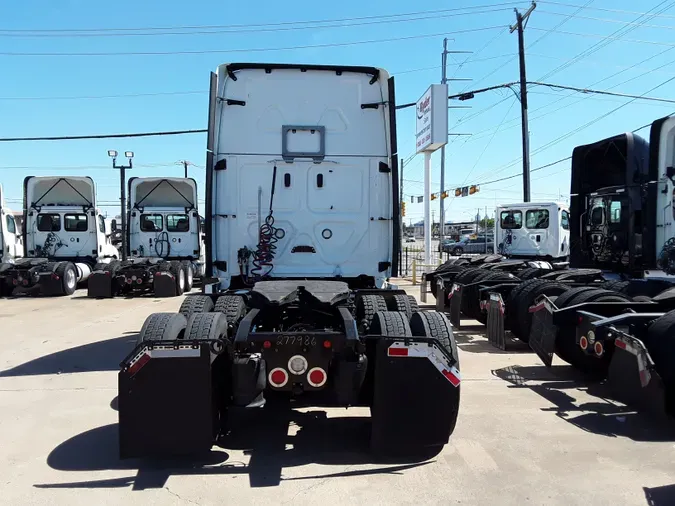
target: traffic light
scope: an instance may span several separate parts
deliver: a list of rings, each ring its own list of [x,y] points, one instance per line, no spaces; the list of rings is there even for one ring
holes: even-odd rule
[[[443,199],[448,198],[448,193],[449,192],[445,191],[441,194],[441,198]]]
[[[477,185],[472,185],[469,189],[469,195],[472,195],[478,192],[479,192],[480,187]]]
[[[455,191],[455,197],[460,197],[462,194],[462,190],[461,188],[457,188]]]
[[[406,204],[404,201],[402,204],[402,216],[405,217],[406,213]]]
[[[431,194],[430,198],[431,200],[435,200],[437,198],[436,194]]]

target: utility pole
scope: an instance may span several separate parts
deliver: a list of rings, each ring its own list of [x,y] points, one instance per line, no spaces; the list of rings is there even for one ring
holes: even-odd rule
[[[440,180],[440,196],[439,200],[440,204],[440,216],[439,239],[439,243],[442,247],[444,236],[444,225],[445,221],[444,204],[444,200],[443,196],[445,189],[445,144],[441,148]],[[448,39],[444,38],[443,42],[442,65],[442,75],[441,84],[447,84],[447,43]]]
[[[519,58],[520,76],[520,90],[522,141],[523,163],[523,198],[524,202],[530,202],[530,175],[529,142],[528,111],[527,98],[525,56],[524,39],[523,31],[530,15],[536,7],[536,3],[533,1],[531,6],[522,16],[519,11],[515,9],[517,24],[510,27],[510,33],[518,31]]]
[[[404,233],[405,225],[404,227],[403,206],[403,177],[404,161],[401,157],[400,166],[400,182],[399,186],[400,194],[399,202],[400,222],[400,240],[403,241]],[[399,276],[403,269],[403,258],[401,254],[399,254]]]
[[[181,160],[177,162],[176,163],[176,164],[185,166],[184,167],[184,176],[187,180],[188,176],[188,166],[193,166],[195,165],[191,162],[186,160]]]
[[[125,152],[125,155],[128,159],[128,165],[117,165],[116,160],[118,153],[114,150],[109,150],[108,154],[112,159],[112,165],[114,169],[120,169],[120,195],[121,217],[122,241],[122,250],[121,255],[123,261],[127,259],[127,239],[126,206],[126,179],[125,170],[133,168],[132,160],[134,153],[130,151]]]

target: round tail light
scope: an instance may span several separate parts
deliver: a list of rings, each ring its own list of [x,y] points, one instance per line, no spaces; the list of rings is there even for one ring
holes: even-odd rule
[[[326,383],[327,377],[326,371],[319,367],[314,368],[310,369],[307,375],[307,379],[309,384],[313,387],[317,388],[322,386]]]
[[[303,356],[299,355],[295,355],[290,358],[288,362],[288,368],[290,373],[297,375],[302,375],[307,371],[308,367],[308,362]]]
[[[271,370],[268,376],[268,381],[273,387],[280,388],[286,385],[289,377],[287,372],[281,368],[276,368]]]
[[[601,356],[604,352],[604,348],[602,342],[598,341],[599,342],[596,342],[594,346],[594,350],[597,356]]]
[[[585,337],[587,336],[581,336],[579,344],[582,349],[582,350],[586,350],[588,347],[588,339]]]

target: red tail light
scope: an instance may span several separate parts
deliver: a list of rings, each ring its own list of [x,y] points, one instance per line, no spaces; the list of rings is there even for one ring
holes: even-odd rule
[[[280,388],[286,385],[289,377],[287,372],[281,368],[276,368],[269,372],[268,379],[269,382],[273,387]]]
[[[326,383],[327,377],[326,371],[319,367],[314,368],[310,369],[307,375],[307,379],[309,384],[313,387],[317,388],[322,386]]]
[[[579,343],[581,348],[585,351],[588,347],[588,341],[586,337],[587,336],[582,336]]]
[[[594,350],[597,356],[601,356],[604,352],[604,348],[602,342],[596,342],[594,346]]]

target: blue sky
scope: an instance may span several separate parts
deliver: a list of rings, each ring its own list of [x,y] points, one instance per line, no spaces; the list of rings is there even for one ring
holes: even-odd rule
[[[155,1],[102,3],[81,0],[5,2],[0,9],[0,137],[113,133],[206,128],[208,72],[229,61],[329,63],[382,66],[397,76],[397,101],[414,102],[432,82],[440,81],[440,55],[444,35],[451,39],[448,49],[473,52],[449,56],[448,76],[471,80],[450,82],[451,93],[518,80],[517,37],[507,30],[515,18],[513,7],[527,9],[529,2],[475,1],[446,2],[433,0],[421,4],[399,1],[292,2],[294,6],[265,0],[249,3]],[[675,1],[563,0],[539,3],[526,29],[528,80],[641,94],[675,76],[675,37]],[[177,137],[21,143],[0,143],[0,180],[12,207],[20,208],[21,182],[26,175],[93,175],[98,185],[98,200],[106,206],[118,199],[118,172],[111,170],[106,150],[135,151],[133,176],[182,175],[176,160],[187,159],[200,166],[189,169],[203,190],[204,134]],[[573,147],[632,129],[675,111],[675,104],[635,101],[599,121],[593,121],[629,101],[623,98],[590,96],[531,86],[529,95],[532,169],[570,155]],[[474,135],[451,137],[447,152],[446,179],[448,187],[485,182],[520,172],[520,106],[509,89],[479,94],[471,101],[452,103],[472,108],[450,110],[450,131]],[[522,200],[520,177],[482,187],[479,195],[446,201],[447,219],[462,220],[496,203]],[[532,173],[532,199],[551,200],[569,194],[569,161]],[[197,33],[214,29],[190,28],[187,35],[129,36],[104,29],[189,26],[240,25],[237,33]],[[408,201],[406,221],[422,218],[423,204],[410,205],[410,195],[423,195],[423,160],[420,154],[406,167],[404,189]],[[410,108],[398,114],[399,151],[404,158],[412,154],[414,143],[414,114]],[[405,14],[419,13],[404,17],[318,24],[291,25],[282,23]],[[675,99],[675,80],[648,94],[657,97]],[[439,154],[433,155],[432,189],[439,190]],[[72,37],[68,29],[97,29],[91,37]],[[63,53],[117,53],[104,56],[67,55]],[[656,7],[653,19],[639,15]],[[8,30],[53,30],[33,34]],[[190,54],[128,55],[161,52]],[[470,10],[426,13],[464,7]],[[438,214],[439,200],[432,207]]]

